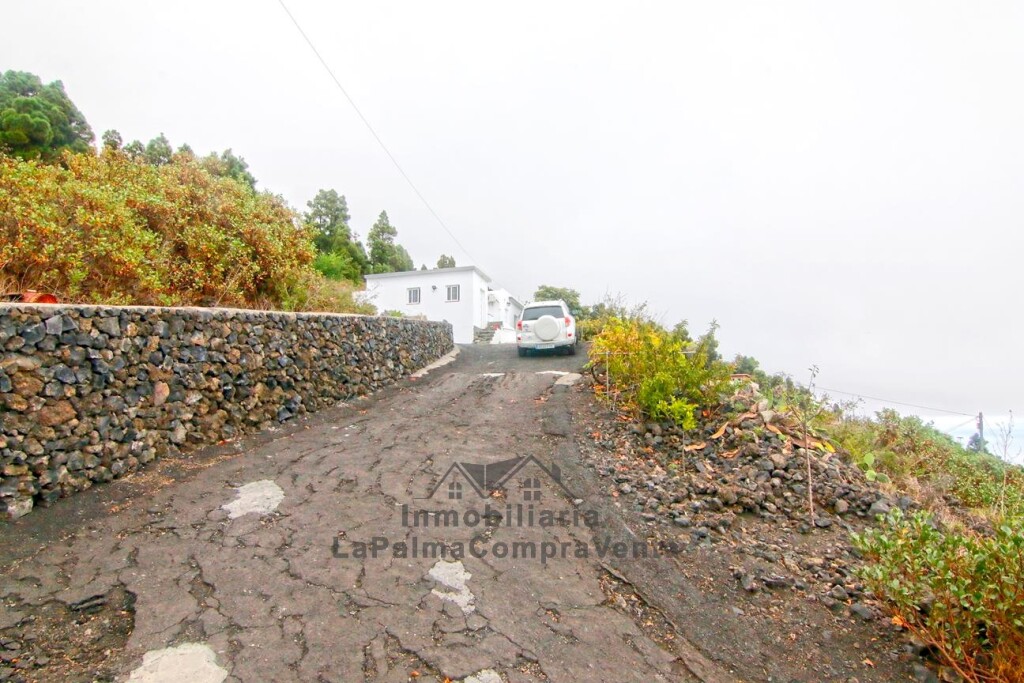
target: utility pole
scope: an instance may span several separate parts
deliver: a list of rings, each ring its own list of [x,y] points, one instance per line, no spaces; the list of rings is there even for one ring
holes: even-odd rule
[[[977,424],[979,435],[980,442],[979,446],[982,452],[985,450],[984,429],[984,421],[983,414],[980,410],[977,417]]]

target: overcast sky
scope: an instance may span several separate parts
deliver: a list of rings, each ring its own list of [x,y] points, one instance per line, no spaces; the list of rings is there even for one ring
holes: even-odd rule
[[[819,365],[821,386],[972,414],[1022,408],[1024,319],[1021,313],[1024,177],[1024,2],[578,2],[285,2],[383,140],[467,251],[446,235],[391,164],[275,0],[126,2],[7,1],[0,65],[61,80],[98,135],[110,127],[144,142],[160,132],[201,152],[230,147],[245,157],[260,184],[301,209],[320,187],[346,194],[356,230],[363,236],[383,208],[418,265],[450,252],[460,265],[477,264],[499,284],[528,299],[539,283],[575,287],[588,302],[616,292],[650,304],[668,325],[685,318],[698,331],[717,318],[724,352],[753,354],[768,369],[806,379],[809,364]]]

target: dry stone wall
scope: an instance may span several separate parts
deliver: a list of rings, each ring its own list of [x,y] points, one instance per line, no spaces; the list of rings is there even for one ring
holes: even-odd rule
[[[0,507],[15,517],[53,500],[128,473],[167,453],[183,451],[261,429],[384,387],[439,358],[453,348],[451,325],[444,323],[367,316],[216,309],[0,304]]]

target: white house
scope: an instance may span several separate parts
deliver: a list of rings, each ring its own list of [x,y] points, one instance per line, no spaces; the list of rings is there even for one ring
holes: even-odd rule
[[[475,266],[459,267],[366,275],[366,298],[377,307],[379,312],[397,311],[407,316],[452,323],[454,342],[462,344],[472,343],[477,329],[501,329],[506,331],[514,329],[516,321],[523,308],[522,303],[505,290],[494,286],[490,278]]]

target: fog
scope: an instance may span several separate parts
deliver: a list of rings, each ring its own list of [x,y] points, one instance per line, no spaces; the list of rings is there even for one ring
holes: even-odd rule
[[[126,140],[166,134],[176,146],[186,142],[198,152],[231,148],[245,157],[260,184],[301,210],[320,187],[346,194],[356,231],[363,235],[384,208],[417,264],[433,265],[442,252],[483,269],[499,284],[528,299],[539,283],[577,288],[588,303],[613,293],[646,303],[668,325],[685,318],[697,332],[717,319],[722,351],[756,356],[767,370],[789,372],[802,382],[816,363],[821,386],[960,413],[1003,415],[1022,404],[1021,219],[1024,214],[1024,89],[1024,6],[1014,2],[710,3],[339,3],[287,0],[288,7],[395,158],[464,249],[435,220],[382,150],[277,2],[7,2],[0,65],[62,81],[97,133],[116,127]]]

